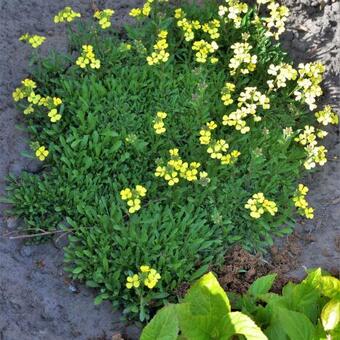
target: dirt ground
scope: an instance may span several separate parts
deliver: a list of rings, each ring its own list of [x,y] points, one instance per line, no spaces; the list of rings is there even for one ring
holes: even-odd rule
[[[83,286],[68,281],[62,270],[62,251],[52,244],[33,246],[24,245],[20,240],[10,240],[1,236],[6,232],[16,230],[17,222],[14,218],[4,216],[4,205],[0,207],[0,340],[13,340],[104,339],[120,328],[119,313],[113,313],[109,303],[96,307],[92,304],[94,293]],[[10,172],[17,175],[23,170],[33,171],[37,169],[37,163],[21,156],[21,152],[27,149],[26,134],[15,127],[22,122],[22,115],[15,110],[11,97],[11,92],[27,74],[28,47],[18,42],[18,37],[22,34],[28,32],[46,35],[49,39],[43,47],[44,51],[52,47],[60,49],[65,48],[64,26],[55,26],[52,21],[52,16],[66,5],[70,5],[85,14],[90,12],[93,1],[87,0],[0,0],[0,195],[4,193],[6,175]],[[328,138],[328,143],[331,148],[328,156],[329,162],[317,173],[306,178],[305,182],[310,188],[309,198],[316,211],[316,218],[310,222],[302,221],[297,227],[297,236],[293,239],[299,250],[295,252],[290,245],[287,251],[287,257],[292,259],[286,270],[293,277],[301,277],[304,268],[321,266],[334,272],[339,272],[340,256],[340,141],[338,131],[334,131]],[[320,59],[326,64],[327,70],[324,101],[331,104],[339,112],[339,97],[340,91],[339,80],[340,4],[338,0],[284,0],[292,12],[283,41],[285,47],[293,56],[297,62],[304,62]],[[125,21],[130,7],[141,3],[141,1],[103,1],[96,1],[99,7],[110,7],[116,10],[115,20]],[[275,246],[272,255],[278,254]],[[277,247],[283,246],[281,240]],[[130,335],[134,329],[129,329]]]

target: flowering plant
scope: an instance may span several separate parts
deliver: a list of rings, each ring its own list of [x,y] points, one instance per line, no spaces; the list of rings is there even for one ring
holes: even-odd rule
[[[118,34],[113,30],[114,10],[99,10],[94,13],[94,22],[69,31],[69,55],[58,54],[38,61],[31,75],[13,92],[13,98],[25,115],[35,155],[49,171],[38,174],[23,174],[20,180],[12,180],[9,189],[14,214],[23,218],[30,232],[37,232],[44,228],[53,233],[62,229],[69,237],[69,243],[65,250],[65,262],[71,275],[100,290],[98,301],[109,299],[117,306],[124,306],[126,313],[138,313],[140,296],[134,292],[142,289],[148,293],[147,303],[143,303],[143,319],[147,318],[149,309],[175,298],[178,285],[196,278],[199,265],[205,270],[211,265],[220,265],[226,250],[237,241],[248,250],[265,251],[273,242],[273,237],[290,234],[296,212],[311,219],[316,212],[308,205],[306,187],[300,182],[304,173],[327,163],[327,150],[319,141],[326,137],[325,125],[338,124],[338,117],[329,106],[319,108],[316,101],[322,94],[322,76],[325,70],[321,63],[313,62],[295,67],[275,41],[283,31],[288,10],[271,0],[258,0],[255,9],[238,0],[228,0],[222,5],[210,0],[200,7],[185,3],[175,10],[164,1],[147,0],[142,8],[134,8],[130,14],[135,23],[126,27],[126,35]],[[55,16],[55,22],[71,25],[81,16],[68,7]],[[151,263],[162,275],[161,281],[157,273],[136,272],[141,263]]]

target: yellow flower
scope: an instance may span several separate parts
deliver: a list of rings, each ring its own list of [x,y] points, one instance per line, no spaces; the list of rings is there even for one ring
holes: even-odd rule
[[[332,112],[332,110],[331,106],[328,105],[324,107],[324,109],[315,113],[315,117],[316,117],[318,122],[325,126],[332,124],[336,125],[339,123],[339,119],[338,115],[334,112]]]
[[[134,8],[130,11],[129,15],[133,17],[137,17],[141,16],[142,12],[143,11],[139,8]]]
[[[44,147],[46,146],[41,146],[36,150],[35,154],[37,158],[41,161],[44,161],[45,160],[49,153],[49,151]]]
[[[154,44],[152,53],[148,56],[147,57],[146,59],[149,65],[154,65],[162,63],[164,63],[169,60],[170,55],[167,51],[168,45],[166,38],[167,38],[168,32],[164,30],[159,32],[157,42]]]
[[[120,193],[122,200],[126,200],[129,208],[129,213],[134,213],[141,209],[141,197],[145,197],[146,195],[147,189],[141,185],[137,185],[134,190],[128,189],[130,188],[123,189]]]
[[[54,18],[54,23],[70,22],[77,18],[81,17],[81,14],[74,11],[73,10],[71,7],[68,6],[64,8],[64,9],[57,13],[57,14]]]
[[[125,189],[120,192],[121,197],[123,200],[127,200],[131,198],[132,198],[132,191],[128,188]]]
[[[62,116],[58,113],[57,109],[53,109],[49,111],[48,116],[49,117],[51,122],[54,123],[60,120]]]
[[[142,273],[146,273],[150,271],[151,268],[149,267],[151,266],[143,265],[139,267],[141,268],[140,269]]]
[[[266,211],[272,215],[273,216],[277,213],[278,209],[275,202],[270,200],[266,199],[263,193],[261,192],[260,192],[253,195],[252,198],[248,199],[247,203],[245,204],[245,208],[250,210],[250,216],[255,219],[257,219],[261,217]]]
[[[30,35],[27,33],[23,35],[18,39],[21,41],[27,42],[29,44],[34,48],[38,48],[46,39],[45,37],[37,35]]]
[[[140,197],[145,197],[146,195],[147,189],[144,187],[140,185],[137,185],[136,187],[136,191]]]
[[[138,275],[137,274],[133,274],[135,275],[129,276],[127,278],[126,287],[129,289],[134,288],[138,288],[140,285],[140,280]]]
[[[80,68],[85,68],[89,65],[92,69],[99,69],[101,65],[100,60],[95,58],[96,57],[93,51],[93,46],[91,45],[83,45],[82,47],[82,51],[81,55],[77,58],[76,63]]]
[[[158,282],[161,278],[160,274],[154,269],[151,269],[147,277],[144,281],[144,285],[148,287],[149,289],[153,289],[157,284]]]
[[[23,113],[26,115],[27,115],[34,112],[34,109],[32,104],[28,105],[28,106],[24,111]]]
[[[12,94],[14,101],[17,102],[24,98],[25,98],[25,96],[22,90],[20,89],[22,88],[16,88],[14,92]]]
[[[101,11],[99,10],[95,11],[94,16],[99,22],[99,26],[100,25],[102,29],[106,29],[111,26],[111,24],[110,20],[113,14],[115,13],[114,10],[110,9],[106,9]]]
[[[164,112],[157,112],[153,127],[155,130],[156,134],[161,134],[166,132],[166,129],[163,121],[167,116],[168,115]]]
[[[314,217],[314,210],[311,206],[310,208],[309,205],[306,199],[305,198],[309,190],[308,187],[302,184],[299,184],[297,189],[293,197],[294,206],[298,208],[298,213],[302,216],[304,216],[309,219],[313,219]]]

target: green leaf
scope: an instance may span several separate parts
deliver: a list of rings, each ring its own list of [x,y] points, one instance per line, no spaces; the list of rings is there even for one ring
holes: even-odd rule
[[[99,295],[95,298],[94,303],[96,305],[97,305],[101,304],[104,300],[108,298],[110,296],[106,293],[104,293]]]
[[[284,332],[288,335],[291,340],[302,340],[313,339],[314,327],[311,321],[302,313],[289,310],[288,309],[279,307],[280,308],[275,308],[276,317],[278,321],[281,325]]]
[[[232,326],[233,327],[229,329],[233,329],[233,334],[236,334],[243,335],[249,340],[265,340],[268,338],[255,323],[253,320],[246,315],[240,312],[231,312],[229,315],[230,321]],[[229,338],[223,337],[223,339],[227,339]]]
[[[321,318],[322,324],[324,328],[326,331],[330,331],[336,328],[340,321],[340,300],[336,299],[332,299],[325,305],[321,313]]]
[[[322,276],[320,280],[320,287],[322,294],[332,299],[333,298],[337,297],[340,298],[340,280],[336,279],[335,277],[329,276]]]
[[[191,280],[195,280],[202,276],[205,272],[206,273],[209,267],[209,264],[207,264],[201,267],[195,272],[192,275],[190,279]]]
[[[73,275],[74,274],[78,274],[82,272],[83,270],[83,268],[81,267],[76,267],[76,268],[72,270]]]
[[[213,273],[209,272],[211,273],[206,274],[191,287],[184,299],[184,302],[189,304],[194,315],[223,315],[231,311],[230,304],[228,298],[226,294],[220,285]]]
[[[176,311],[176,305],[169,305],[162,308],[151,321],[144,329],[141,336],[141,340],[176,340],[179,332],[179,325],[177,316]]]
[[[249,288],[247,294],[254,296],[256,298],[260,295],[268,293],[272,286],[277,276],[277,274],[271,274],[262,277],[253,282]]]

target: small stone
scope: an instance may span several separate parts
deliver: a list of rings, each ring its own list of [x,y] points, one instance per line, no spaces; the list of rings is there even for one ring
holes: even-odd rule
[[[8,217],[6,223],[7,221],[7,228],[10,229],[16,229],[18,225],[18,219],[15,217]]]
[[[130,325],[126,327],[124,336],[125,335],[127,339],[131,340],[135,340],[140,339],[141,331],[141,329],[135,325]]]
[[[28,257],[32,256],[32,247],[28,246],[24,245],[26,246],[23,246],[20,250],[20,255],[24,257]]]
[[[292,42],[292,47],[301,52],[305,52],[307,49],[307,43],[304,41],[296,39],[295,38]]]

